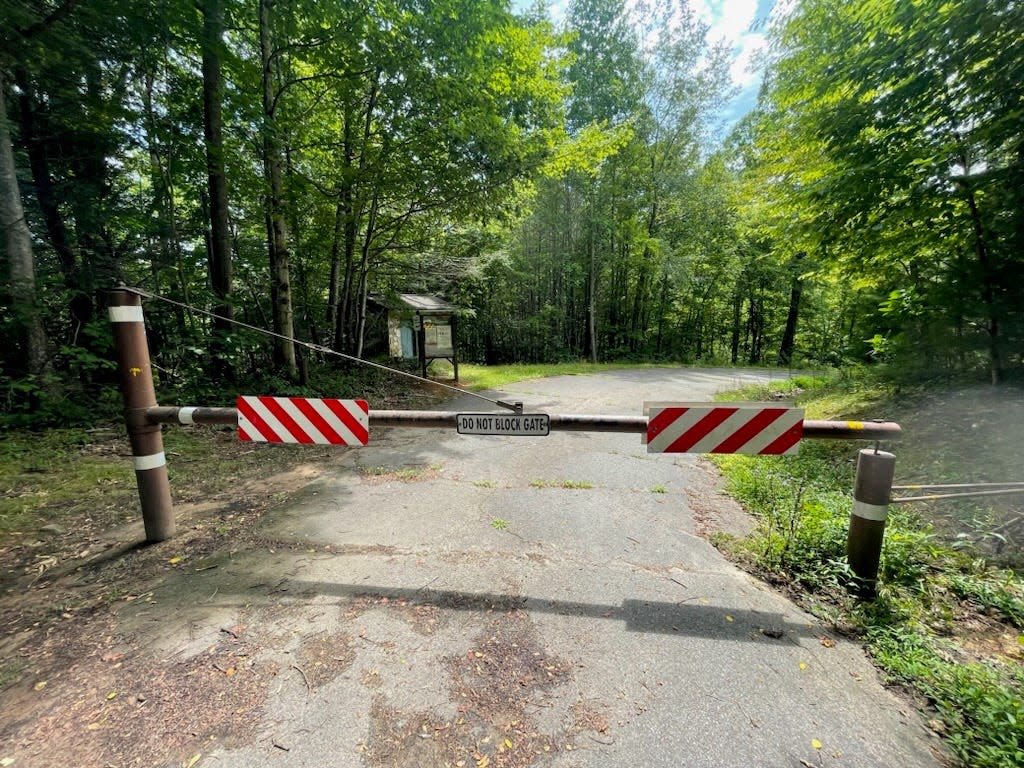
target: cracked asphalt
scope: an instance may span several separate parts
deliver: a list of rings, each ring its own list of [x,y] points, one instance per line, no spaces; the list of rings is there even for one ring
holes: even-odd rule
[[[192,577],[211,579],[209,599],[182,602],[155,642],[176,653],[199,653],[227,626],[258,617],[266,642],[259,659],[277,669],[251,737],[205,749],[196,765],[296,768],[310,766],[552,766],[934,766],[943,764],[916,710],[884,688],[859,645],[837,637],[784,597],[727,562],[702,536],[708,526],[740,531],[751,523],[721,492],[715,471],[694,456],[648,455],[637,435],[558,432],[542,438],[460,436],[452,429],[374,430],[368,448],[349,451],[342,469],[318,480],[260,523],[267,548],[230,556],[224,568]],[[594,375],[560,377],[512,385],[501,395],[524,401],[528,412],[640,414],[644,401],[695,400],[770,376],[767,371],[640,369]],[[481,411],[481,402],[467,397],[443,406],[446,410]]]

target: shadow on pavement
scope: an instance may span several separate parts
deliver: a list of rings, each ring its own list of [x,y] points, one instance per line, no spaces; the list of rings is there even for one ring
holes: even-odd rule
[[[690,602],[665,602],[628,599],[617,605],[546,599],[489,593],[474,593],[462,591],[396,588],[364,584],[348,584],[318,581],[288,580],[278,587],[278,591],[312,595],[328,595],[347,598],[368,597],[378,599],[400,600],[452,610],[504,610],[521,609],[533,612],[624,621],[629,632],[672,634],[721,640],[776,642],[781,638],[818,637],[807,623],[788,620],[780,613],[732,609]]]

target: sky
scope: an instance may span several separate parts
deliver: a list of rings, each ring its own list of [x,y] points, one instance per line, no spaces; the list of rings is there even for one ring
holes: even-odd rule
[[[726,125],[725,132],[755,106],[763,72],[757,65],[758,54],[764,51],[767,44],[765,31],[775,0],[690,0],[699,19],[710,25],[709,42],[724,40],[732,45],[733,60],[730,72],[734,86],[738,87],[738,93],[728,104],[723,115],[723,121]]]
[[[689,4],[699,19],[709,25],[708,41],[713,43],[723,40],[731,47],[733,57],[730,72],[737,94],[727,105],[722,115],[723,124],[721,134],[725,135],[738,120],[755,106],[763,72],[756,67],[757,54],[766,47],[765,26],[776,0],[689,0]],[[550,0],[549,12],[556,23],[561,21],[564,17],[569,0]],[[523,8],[531,5],[531,0],[513,0],[513,8]]]

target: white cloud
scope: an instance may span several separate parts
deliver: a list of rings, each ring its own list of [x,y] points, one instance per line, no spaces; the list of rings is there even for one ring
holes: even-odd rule
[[[716,42],[723,39],[735,46],[741,45],[741,39],[747,34],[756,16],[759,4],[758,0],[697,0],[693,5],[697,17],[710,25],[709,40]]]
[[[767,37],[763,34],[757,33],[745,35],[741,40],[741,46],[730,68],[730,75],[734,83],[743,89],[761,78],[760,64],[757,60],[757,55],[764,51],[767,45]]]
[[[734,84],[741,88],[746,88],[760,77],[760,73],[750,71],[751,64],[756,55],[767,45],[765,35],[759,31],[752,31],[761,3],[757,0],[697,0],[693,5],[695,13],[700,20],[709,25],[708,40],[712,43],[723,42],[733,50],[733,61],[729,71]]]

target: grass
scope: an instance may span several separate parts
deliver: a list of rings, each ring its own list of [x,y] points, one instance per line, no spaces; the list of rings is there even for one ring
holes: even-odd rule
[[[11,432],[0,444],[0,531],[0,536],[34,532],[42,525],[56,523],[80,513],[101,510],[128,500],[137,493],[127,440],[112,428],[89,431],[81,429],[58,429],[39,432]],[[97,441],[105,441],[105,447],[97,449]],[[115,446],[112,441],[118,438],[120,444]]]
[[[889,680],[909,688],[930,708],[953,754],[965,765],[980,768],[1007,768],[1024,764],[1024,598],[1024,583],[1013,571],[1001,569],[954,547],[906,506],[891,507],[880,569],[879,595],[873,602],[856,601],[846,589],[851,577],[844,559],[854,472],[854,446],[836,441],[804,441],[799,456],[778,458],[725,456],[715,458],[726,478],[728,490],[759,520],[757,530],[744,540],[718,536],[715,543],[756,572],[787,583],[809,609],[863,640],[871,656]],[[839,379],[795,379],[791,385],[798,404],[806,408],[809,418],[862,418],[899,413],[903,403],[889,387],[866,377]],[[726,394],[722,399],[756,399],[771,394],[763,388]],[[1008,635],[1017,637],[1016,649],[999,642]]]
[[[618,370],[641,368],[678,367],[670,365],[611,363],[566,362],[554,364],[515,364],[495,366],[488,366],[472,364],[460,364],[460,385],[474,391],[497,389],[514,382],[557,376],[594,374]]]
[[[83,525],[104,528],[138,518],[138,494],[128,441],[123,425],[107,424],[88,429],[58,428],[36,431],[11,430],[0,443],[0,543],[15,537],[38,538],[40,527],[52,524],[81,529]],[[287,469],[292,464],[329,458],[330,450],[307,446],[253,446],[239,442],[233,430],[205,427],[186,428],[170,427],[164,430],[163,439],[174,503],[190,502],[233,489],[244,478],[256,478]]]
[[[650,489],[651,492],[657,494],[666,494],[668,489],[663,485],[656,485]]]
[[[410,483],[436,478],[443,469],[443,465],[437,464],[429,465],[413,465],[398,467],[382,465],[367,467],[359,467],[359,471],[364,477],[380,479],[386,481],[396,481]]]

